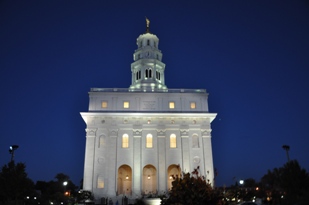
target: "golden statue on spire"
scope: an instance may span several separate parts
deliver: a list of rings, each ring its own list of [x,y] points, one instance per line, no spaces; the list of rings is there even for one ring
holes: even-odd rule
[[[149,28],[150,24],[150,20],[146,17],[145,16],[146,20],[146,33],[150,33]]]

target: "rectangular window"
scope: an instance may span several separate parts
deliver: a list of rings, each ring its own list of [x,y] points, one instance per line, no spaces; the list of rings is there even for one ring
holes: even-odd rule
[[[191,102],[190,105],[191,110],[192,109],[196,109],[196,103],[195,102]]]
[[[129,108],[129,102],[127,101],[126,100],[123,104],[124,109],[125,108]]]
[[[122,148],[128,148],[129,146],[129,136],[126,134],[125,133],[122,137]]]
[[[151,134],[148,134],[146,138],[146,148],[152,148],[153,147],[152,136]]]
[[[104,181],[103,177],[100,177],[99,175],[97,183],[97,188],[104,188]]]
[[[176,139],[176,135],[175,134],[171,134],[170,137],[170,148],[176,148],[177,145],[176,142],[177,144]]]
[[[107,104],[108,106],[107,101],[102,101],[101,106],[103,108],[107,108]]]
[[[175,107],[175,102],[169,102],[169,107],[170,109],[174,109]]]

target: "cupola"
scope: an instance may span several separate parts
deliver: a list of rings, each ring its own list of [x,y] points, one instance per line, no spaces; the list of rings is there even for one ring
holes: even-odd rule
[[[131,65],[132,78],[132,82],[129,91],[159,92],[163,92],[168,90],[165,84],[165,79],[164,75],[165,65],[162,61],[162,52],[158,49],[159,41],[158,37],[150,32],[150,22],[146,17],[146,32],[140,35],[137,39],[137,48],[134,53],[133,56],[134,61]]]

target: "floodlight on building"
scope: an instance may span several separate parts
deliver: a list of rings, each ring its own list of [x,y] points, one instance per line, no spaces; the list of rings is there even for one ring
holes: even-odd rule
[[[244,184],[244,180],[239,180],[239,184],[242,185]]]
[[[148,178],[148,179],[149,181],[151,177],[150,176],[149,174],[147,178]]]

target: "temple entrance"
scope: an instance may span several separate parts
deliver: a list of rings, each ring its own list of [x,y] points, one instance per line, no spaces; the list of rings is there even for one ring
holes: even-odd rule
[[[118,170],[117,187],[117,195],[123,194],[124,195],[131,195],[132,193],[132,170],[130,166],[126,165],[121,165]]]
[[[178,177],[182,176],[181,175],[181,171],[179,165],[172,164],[174,165],[170,165],[168,168],[167,173],[167,184],[168,190],[171,190],[172,186],[173,179],[173,175],[175,177],[179,176]]]
[[[146,165],[143,169],[142,187],[142,193],[145,194],[155,194],[157,191],[157,172],[155,167],[151,165]]]

